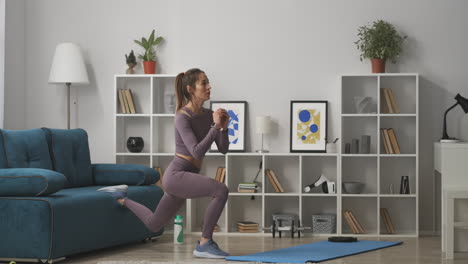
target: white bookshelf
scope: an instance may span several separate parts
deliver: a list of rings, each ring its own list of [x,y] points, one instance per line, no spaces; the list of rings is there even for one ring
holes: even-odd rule
[[[366,184],[362,195],[341,194],[341,211],[351,209],[369,234],[388,237],[401,236],[418,236],[418,203],[418,184],[419,180],[418,165],[419,160],[418,143],[419,102],[418,98],[419,88],[419,75],[415,73],[385,73],[383,74],[350,74],[341,76],[341,140],[341,147],[342,181],[360,181]],[[371,135],[370,154],[345,154],[345,143],[350,143],[353,138],[361,140],[361,135]],[[401,150],[401,154],[386,154],[380,132],[380,128],[393,128]],[[390,114],[381,112],[381,88],[391,88],[401,112]],[[353,101],[353,96],[368,96],[372,98],[373,104],[369,113],[357,113]],[[380,214],[380,208],[387,208],[392,219],[396,234],[386,234],[386,229]],[[399,194],[400,177],[404,175],[408,175],[410,183],[410,194]],[[342,215],[342,234],[352,234],[345,221]],[[393,184],[393,194],[389,191]]]
[[[269,227],[272,223],[271,213],[289,213],[297,216],[303,226],[312,226],[312,214],[336,214],[336,232],[332,234],[313,234],[311,230],[304,231],[302,235],[309,236],[314,235],[323,236],[351,234],[342,217],[342,209],[350,206],[368,233],[359,236],[417,236],[417,179],[417,154],[417,143],[411,146],[401,155],[383,155],[379,143],[379,128],[382,121],[394,124],[397,120],[405,118],[405,124],[411,127],[411,119],[416,120],[412,129],[417,135],[417,111],[398,115],[370,114],[357,114],[350,111],[344,111],[340,118],[349,125],[354,123],[350,120],[359,121],[359,127],[354,127],[349,136],[341,136],[341,141],[349,139],[363,132],[373,132],[371,154],[314,153],[229,153],[225,155],[214,152],[207,153],[200,173],[214,179],[218,167],[226,167],[226,184],[230,191],[226,206],[218,222],[222,234],[245,236],[272,236],[268,230],[257,233],[237,233],[236,221],[247,220],[258,222],[261,227]],[[174,156],[175,147],[174,136],[174,113],[164,113],[162,95],[169,89],[174,90],[175,75],[115,75],[115,87],[114,91],[115,157],[117,163],[134,163],[154,167],[158,166],[165,170]],[[381,167],[391,166],[397,164],[415,170],[410,179],[412,195],[389,194],[383,191],[385,185],[393,181],[380,179],[391,172],[381,172]],[[186,232],[200,235],[203,215],[210,198],[200,199],[189,199],[179,211],[184,217]],[[358,88],[360,79],[376,86],[356,89],[365,93],[369,92],[377,98],[380,78],[389,76],[396,77],[415,78],[417,83],[417,75],[389,75],[346,75],[354,86]],[[116,89],[129,89],[133,91],[137,114],[121,114]],[[303,188],[317,179],[322,173],[337,184],[337,194],[323,194],[320,188],[315,188],[309,193],[304,193]],[[396,229],[400,225],[404,228],[395,235],[387,235],[383,232],[378,209],[381,204],[387,205]],[[341,184],[344,180],[365,180],[369,182],[362,194],[343,194]],[[263,165],[257,180],[261,184],[257,193],[237,193],[237,185],[241,182],[253,180],[259,168],[260,161]],[[129,136],[142,136],[145,142],[145,147],[141,153],[130,153],[126,148],[126,141]],[[265,168],[273,169],[285,189],[285,193],[276,193],[265,174]],[[409,218],[398,218],[398,214],[391,212],[402,209],[410,209],[415,213]],[[169,223],[166,227],[167,232],[171,232],[173,224]],[[359,173],[359,166],[367,169],[364,174]],[[343,173],[343,165],[346,166],[345,171],[353,174]],[[344,95],[353,96],[347,90]],[[347,106],[343,106],[344,110],[353,108]],[[395,191],[398,185],[395,181]]]

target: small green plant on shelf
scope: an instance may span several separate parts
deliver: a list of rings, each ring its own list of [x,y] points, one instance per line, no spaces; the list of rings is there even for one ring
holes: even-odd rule
[[[144,53],[139,55],[138,57],[143,60],[144,68],[144,72],[148,74],[154,74],[156,70],[155,66],[155,62],[156,52],[154,47],[160,44],[164,39],[162,36],[155,38],[155,32],[154,28],[147,40],[144,36],[140,39],[142,40],[134,40],[135,43],[139,45],[144,49]]]
[[[400,35],[392,24],[382,20],[378,20],[373,22],[372,26],[362,26],[358,28],[358,39],[355,43],[359,51],[361,51],[360,60],[370,59],[373,65],[373,72],[385,72],[385,64],[386,60],[390,60],[394,64],[402,51],[402,45],[407,36]]]

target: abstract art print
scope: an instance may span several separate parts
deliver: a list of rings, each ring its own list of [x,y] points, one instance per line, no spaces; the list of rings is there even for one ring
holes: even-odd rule
[[[326,152],[327,124],[327,111],[328,101],[291,101],[290,124],[290,152]]]
[[[222,108],[226,110],[229,116],[228,128],[229,142],[230,142],[229,149],[230,152],[245,152],[245,143],[246,123],[247,101],[210,101],[210,109],[215,112],[217,108]],[[211,145],[210,151],[218,151],[217,147],[215,142]]]

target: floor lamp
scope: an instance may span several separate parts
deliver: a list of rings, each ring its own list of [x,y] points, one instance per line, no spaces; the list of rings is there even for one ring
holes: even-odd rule
[[[61,43],[56,46],[55,53],[53,59],[48,82],[55,84],[66,84],[67,88],[67,129],[70,129],[70,88],[71,84],[89,84],[88,74],[86,68],[80,48],[77,44],[71,43]]]

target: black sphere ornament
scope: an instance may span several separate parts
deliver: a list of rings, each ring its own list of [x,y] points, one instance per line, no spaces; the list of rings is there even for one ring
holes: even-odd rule
[[[144,147],[144,141],[142,137],[129,137],[127,141],[127,148],[130,152],[134,153],[138,153],[142,151]]]

